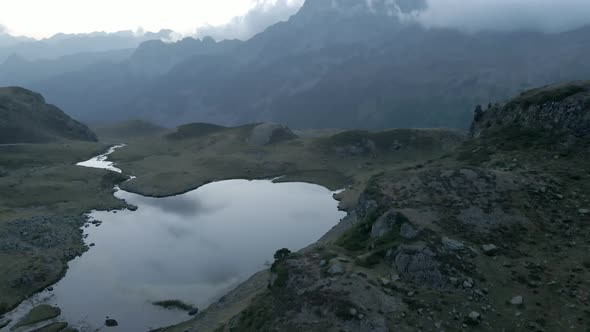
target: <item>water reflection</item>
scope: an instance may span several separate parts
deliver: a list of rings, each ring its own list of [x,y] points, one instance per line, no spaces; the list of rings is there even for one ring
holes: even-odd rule
[[[183,195],[167,198],[148,198],[122,191],[117,191],[116,196],[138,206],[138,211],[94,212],[91,217],[104,222],[101,226],[87,228],[88,242],[97,244],[90,251],[70,263],[70,268],[65,278],[55,286],[50,302],[62,307],[62,316],[70,322],[84,322],[92,328],[102,327],[106,315],[118,319],[120,326],[109,331],[142,331],[179,322],[188,318],[186,313],[161,309],[150,304],[154,301],[176,299],[204,308],[236,285],[264,267],[264,263],[271,260],[274,252],[282,247],[298,250],[316,241],[343,217],[330,191],[320,186],[300,183],[273,184],[269,181],[252,181],[237,180],[213,183]]]

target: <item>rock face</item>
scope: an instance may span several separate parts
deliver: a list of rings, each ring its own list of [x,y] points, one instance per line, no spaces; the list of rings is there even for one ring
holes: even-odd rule
[[[515,297],[511,299],[510,303],[513,305],[518,306],[522,305],[524,302],[524,300],[522,296],[515,296]]]
[[[482,245],[482,249],[485,254],[489,256],[491,256],[495,255],[498,249],[494,244],[484,244],[486,245]]]
[[[577,137],[590,137],[590,80],[553,85],[525,92],[504,106],[495,106],[485,111],[476,111],[476,117],[471,130],[472,137],[478,137],[486,133],[508,128],[516,128],[532,130],[546,130],[562,132]]]
[[[454,251],[457,250],[461,250],[464,248],[464,244],[461,242],[447,237],[443,237],[442,240],[443,245],[450,250]]]
[[[393,264],[399,272],[401,277],[412,282],[417,285],[433,288],[441,288],[445,286],[446,280],[439,269],[440,265],[436,259],[436,254],[426,247],[418,245],[401,245],[394,257]]]
[[[41,95],[25,89],[16,87],[11,87],[7,88],[0,88],[0,144],[21,143],[36,143],[47,142],[66,139],[70,140],[93,141],[97,140],[96,135],[86,126],[72,119],[62,111],[53,105],[46,104],[44,99]]]
[[[419,233],[413,226],[408,223],[405,223],[401,225],[400,230],[400,236],[401,236],[406,239],[411,240],[417,237]]]

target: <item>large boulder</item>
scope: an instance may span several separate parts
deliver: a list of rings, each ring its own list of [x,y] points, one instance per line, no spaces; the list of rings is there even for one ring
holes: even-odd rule
[[[393,256],[393,266],[398,270],[400,277],[419,286],[423,286],[433,288],[444,288],[448,282],[440,270],[440,264],[436,259],[437,254],[423,245],[400,245]]]

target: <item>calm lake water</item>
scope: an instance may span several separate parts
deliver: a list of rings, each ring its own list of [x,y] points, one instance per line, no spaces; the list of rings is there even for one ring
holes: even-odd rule
[[[99,226],[90,225],[85,230],[87,244],[94,244],[87,253],[71,262],[65,278],[55,285],[52,292],[43,292],[21,307],[31,306],[31,302],[42,302],[57,305],[62,309],[62,318],[84,331],[93,331],[103,326],[106,316],[116,319],[120,326],[107,330],[134,332],[175,324],[190,318],[186,312],[164,309],[151,304],[155,301],[177,299],[203,309],[256,272],[265,268],[265,263],[271,262],[275,251],[285,247],[295,251],[314,243],[344,217],[344,213],[339,211],[332,192],[320,186],[301,183],[288,183],[276,184],[269,181],[232,180],[209,184],[186,194],[167,198],[150,198],[118,190],[115,195],[138,207],[138,211],[93,212],[90,217],[103,223]]]

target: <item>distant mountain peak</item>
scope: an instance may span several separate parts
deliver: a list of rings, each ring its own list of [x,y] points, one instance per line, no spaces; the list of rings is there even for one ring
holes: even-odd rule
[[[299,13],[302,15],[311,15],[334,14],[347,15],[369,14],[381,16],[396,16],[401,13],[409,13],[423,10],[427,8],[427,0],[306,0]]]

